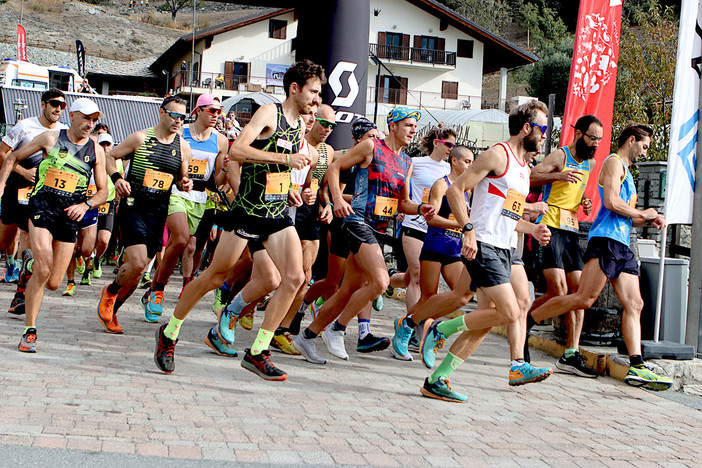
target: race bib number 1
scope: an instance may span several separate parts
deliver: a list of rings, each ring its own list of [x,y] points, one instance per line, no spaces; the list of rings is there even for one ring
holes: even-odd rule
[[[173,177],[171,174],[149,169],[146,169],[144,175],[143,186],[149,189],[155,190],[159,191],[170,190]]]
[[[572,211],[560,208],[560,229],[569,231],[574,232],[579,232],[579,226],[576,214]]]
[[[33,187],[25,187],[27,188],[18,189],[18,204],[21,205],[27,205],[33,191]]]
[[[393,216],[397,210],[398,205],[398,201],[396,198],[392,198],[380,196],[377,196],[375,203],[374,213],[376,216],[389,217]]]
[[[520,219],[522,216],[526,199],[525,195],[513,189],[509,189],[501,214],[510,218],[516,221]]]
[[[74,193],[76,189],[78,179],[78,175],[76,174],[64,171],[51,167],[47,171],[44,180],[44,186],[51,189],[61,195],[65,195]]]
[[[290,172],[284,173],[270,173],[266,174],[265,201],[277,201],[286,200],[291,185]]]

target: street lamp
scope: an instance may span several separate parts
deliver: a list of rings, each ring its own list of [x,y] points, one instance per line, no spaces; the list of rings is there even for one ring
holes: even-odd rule
[[[166,88],[166,93],[164,94],[168,94],[169,93],[170,75],[169,71],[165,69],[162,69],[162,74],[166,76],[166,85],[165,90]]]
[[[22,111],[28,107],[26,103],[20,98],[16,98],[14,102],[13,103],[13,107],[15,111],[16,115],[16,122],[20,121],[22,118]]]

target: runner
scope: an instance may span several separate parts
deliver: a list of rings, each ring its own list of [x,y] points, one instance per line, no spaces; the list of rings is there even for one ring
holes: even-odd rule
[[[386,289],[389,283],[389,278],[378,236],[386,231],[390,218],[399,210],[405,213],[420,214],[429,219],[434,215],[434,208],[427,204],[415,204],[409,198],[409,184],[404,183],[412,174],[412,160],[401,149],[412,141],[420,114],[406,107],[396,107],[388,115],[389,136],[384,140],[364,140],[328,168],[327,177],[336,216],[345,218],[343,227],[349,240],[351,253],[346,263],[343,279],[338,291],[324,304],[316,318],[294,341],[294,346],[310,362],[325,365],[326,361],[317,354],[314,339],[324,330],[323,339],[330,353],[338,358],[348,360],[344,344],[345,330],[350,321]],[[340,172],[357,165],[355,194],[350,204],[345,201],[341,192],[339,176]]]
[[[108,176],[108,195],[107,202],[99,207],[98,212],[97,237],[95,249],[95,256],[93,272],[93,277],[98,278],[102,277],[102,261],[111,240],[114,224],[115,211],[118,200],[116,197],[115,185]],[[113,137],[108,133],[98,136],[98,144],[103,147],[106,155],[113,148],[114,144]],[[117,170],[123,178],[124,176],[123,160],[116,161]]]
[[[531,174],[531,186],[544,185],[543,201],[549,205],[547,213],[541,216],[537,221],[548,226],[551,233],[551,239],[548,245],[542,247],[537,245],[532,246],[538,251],[539,264],[547,286],[546,293],[534,301],[530,310],[534,310],[551,298],[556,297],[577,291],[583,266],[582,252],[578,240],[579,227],[577,217],[578,208],[582,206],[585,214],[589,215],[592,209],[592,202],[583,195],[593,166],[592,162],[602,136],[602,124],[594,115],[585,115],[576,122],[573,142],[568,146],[562,147],[548,155],[540,164],[536,165]],[[556,363],[556,367],[563,372],[590,378],[597,378],[597,372],[587,366],[584,358],[579,351],[579,341],[584,319],[584,309],[566,312],[565,317],[567,332],[565,353]],[[528,335],[524,345],[528,347]]]
[[[160,120],[157,126],[133,133],[111,151],[107,158],[107,169],[115,185],[116,194],[121,197],[118,216],[118,224],[121,234],[121,243],[125,248],[125,260],[120,268],[114,281],[102,289],[96,313],[107,333],[124,333],[115,316],[119,309],[134,291],[145,268],[163,245],[162,233],[166,222],[172,185],[176,184],[182,192],[191,191],[194,182],[188,178],[188,166],[191,154],[190,145],[179,136],[185,117],[185,101],[178,97],[172,96],[164,99],[159,110]],[[125,179],[117,170],[116,160],[127,159],[130,163]]]
[[[186,193],[173,186],[168,211],[167,225],[170,233],[163,256],[157,267],[151,286],[142,297],[141,303],[144,310],[144,317],[147,322],[156,323],[163,310],[164,290],[182,254],[183,257],[183,288],[189,281],[193,272],[192,255],[195,246],[193,237],[203,216],[208,197],[206,191],[206,185],[213,173],[217,174],[222,167],[224,158],[228,150],[228,143],[226,137],[215,130],[214,127],[222,110],[219,99],[210,94],[203,94],[198,99],[193,112],[196,116],[195,121],[184,128],[182,137],[191,146],[192,158],[188,166],[188,176],[193,182],[193,189]],[[193,247],[186,251],[191,242]]]
[[[639,287],[639,267],[634,254],[629,247],[631,226],[651,225],[662,231],[666,226],[666,219],[654,209],[636,210],[637,192],[629,167],[647,154],[653,129],[641,124],[631,124],[623,129],[618,139],[618,150],[604,161],[598,179],[598,188],[602,205],[589,233],[584,266],[577,293],[552,298],[532,313],[533,320],[540,321],[573,310],[586,309],[592,306],[609,279],[624,308],[622,318],[622,333],[629,355],[630,367],[624,383],[634,386],[644,386],[652,390],[667,390],[674,384],[670,379],[656,375],[644,363],[641,351],[641,333],[640,316],[643,304]]]
[[[104,202],[107,196],[104,152],[89,136],[100,115],[98,106],[89,98],[77,98],[70,108],[70,129],[44,132],[18,150],[11,153],[4,163],[0,175],[0,192],[4,191],[6,181],[16,163],[32,156],[41,150],[43,157],[37,171],[37,182],[29,201],[29,229],[31,249],[23,251],[23,265],[21,276],[27,278],[30,273],[32,277],[27,281],[25,331],[18,348],[23,352],[36,352],[36,341],[37,337],[36,320],[43,297],[44,286],[53,291],[60,286],[68,264],[71,260],[77,237],[79,224],[88,210]],[[86,194],[91,174],[95,176],[97,192],[89,199]]]
[[[509,374],[509,385],[518,385],[541,381],[552,373],[551,368],[535,368],[523,360],[523,349],[526,332],[526,313],[528,309],[528,279],[517,255],[515,228],[532,235],[542,242],[547,242],[550,234],[545,225],[535,225],[522,220],[526,196],[529,191],[529,168],[525,155],[539,150],[546,131],[547,108],[542,102],[534,100],[512,110],[509,116],[510,139],[506,142],[496,145],[479,156],[474,164],[449,187],[446,194],[452,212],[462,229],[462,260],[466,266],[456,291],[431,297],[422,307],[432,307],[436,315],[455,311],[455,299],[469,298],[472,280],[485,297],[480,303],[478,309],[454,319],[441,322],[426,320],[420,348],[423,363],[429,368],[433,367],[436,353],[443,345],[448,337],[458,332],[471,331],[475,334],[483,334],[493,326],[506,325],[512,362]],[[424,383],[422,395],[452,401],[465,401],[467,397],[450,389],[448,382],[451,374],[473,350],[462,350],[457,354],[449,353],[442,363]],[[472,217],[468,216],[464,195],[466,190],[473,190]]]
[[[44,157],[40,151],[17,164],[10,175],[1,201],[2,209],[0,228],[0,250],[6,251],[7,265],[0,282],[18,282],[17,289],[8,311],[17,314],[24,314],[24,293],[26,284],[20,281],[19,275],[22,265],[22,260],[16,258],[17,253],[30,248],[28,234],[28,200],[36,180],[36,169]],[[68,127],[58,121],[66,105],[64,93],[60,89],[52,88],[41,95],[41,116],[20,120],[4,138],[0,144],[0,163],[4,162],[10,152],[19,149],[47,130],[67,129]],[[19,246],[17,242],[17,234],[19,230]]]
[[[304,126],[299,115],[311,113],[314,106],[319,106],[319,94],[325,78],[323,68],[306,59],[296,63],[286,71],[283,80],[287,98],[282,104],[271,104],[260,107],[229,150],[230,158],[242,163],[239,187],[232,209],[222,224],[223,232],[209,268],[186,287],[170,321],[158,330],[154,357],[157,367],[164,372],[171,373],[174,369],[174,349],[182,322],[198,301],[208,292],[221,286],[229,270],[233,267],[249,240],[260,241],[281,274],[281,283],[268,305],[263,323],[251,349],[247,349],[241,365],[266,380],[284,381],[288,375],[270,362],[269,343],[304,279],[300,241],[287,215],[287,206],[291,169],[300,169],[310,164],[310,157],[298,153],[303,136]],[[257,298],[245,295],[243,291],[237,294],[230,306],[220,310],[216,332],[223,341],[231,344],[234,340],[234,326],[242,309]]]

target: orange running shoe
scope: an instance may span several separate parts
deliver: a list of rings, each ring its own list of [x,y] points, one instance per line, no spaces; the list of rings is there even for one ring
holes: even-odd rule
[[[113,314],[112,320],[106,324],[105,329],[106,327],[106,332],[112,334],[123,334],[123,330],[117,319],[117,314],[115,311]]]
[[[113,294],[108,291],[109,284],[102,288],[99,301],[96,312],[100,322],[108,333],[112,333],[108,324],[113,320],[114,314],[114,305],[117,298],[117,294]]]

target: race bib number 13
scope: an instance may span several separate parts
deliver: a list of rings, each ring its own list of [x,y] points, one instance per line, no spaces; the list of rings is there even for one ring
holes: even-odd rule
[[[376,216],[389,217],[393,216],[397,210],[398,204],[398,200],[395,198],[384,197],[382,196],[377,196],[375,204],[374,213]]]
[[[76,174],[64,171],[51,167],[47,171],[44,180],[44,186],[49,188],[61,195],[65,195],[74,193],[76,189],[78,179],[78,175]]]
[[[522,216],[526,199],[525,195],[513,189],[509,189],[501,214],[510,218],[514,220],[519,220]]]

